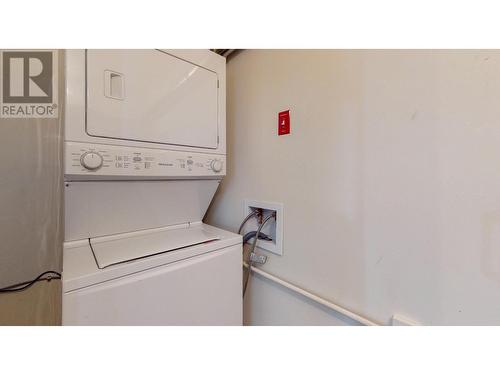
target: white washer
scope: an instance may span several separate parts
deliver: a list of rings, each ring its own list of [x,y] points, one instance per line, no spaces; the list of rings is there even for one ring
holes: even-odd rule
[[[241,267],[242,249],[241,236],[203,224],[202,219],[225,172],[226,159],[225,134],[225,59],[209,51],[135,50],[72,50],[66,52],[65,167],[65,240],[63,256],[63,325],[242,325]]]
[[[241,238],[235,234],[202,224],[196,224],[189,228],[168,228],[138,232],[126,237],[104,238],[92,244],[87,240],[76,241],[66,244],[64,248],[63,325],[241,325]],[[205,237],[218,239],[197,245],[188,245],[179,249],[169,251],[172,247],[176,248],[183,241],[201,240]],[[161,254],[149,256],[157,251]]]

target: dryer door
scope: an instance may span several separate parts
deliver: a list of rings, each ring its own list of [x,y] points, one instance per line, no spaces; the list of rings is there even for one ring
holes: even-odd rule
[[[216,73],[207,69],[158,50],[88,50],[86,55],[87,83],[87,104],[86,131],[91,136],[205,148],[216,149],[218,142],[218,78]]]

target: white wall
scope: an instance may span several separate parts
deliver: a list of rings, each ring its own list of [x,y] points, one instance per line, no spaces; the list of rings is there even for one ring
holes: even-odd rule
[[[387,324],[395,312],[424,324],[500,324],[500,51],[298,51],[246,50],[228,61],[228,174],[215,198],[207,217],[208,223],[235,230],[243,217],[243,202],[245,198],[284,203],[284,253],[282,257],[270,255],[265,270],[378,322]],[[249,290],[248,324],[325,324],[325,319],[297,314],[298,308],[289,309],[276,285],[261,279],[255,288]],[[278,137],[276,129],[278,111],[291,109],[291,135]],[[342,324],[333,315],[330,324]],[[287,298],[296,299],[292,292]]]
[[[312,301],[289,289],[278,284],[269,281],[265,278],[255,273],[250,280],[244,305],[244,325],[250,325],[254,324],[263,325],[333,325],[337,326],[350,325],[360,325],[359,323],[343,315]]]

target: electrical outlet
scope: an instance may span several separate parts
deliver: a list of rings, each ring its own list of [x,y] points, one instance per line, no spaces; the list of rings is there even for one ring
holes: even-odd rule
[[[262,229],[262,232],[271,238],[271,240],[258,240],[256,246],[262,249],[278,255],[283,255],[283,204],[279,203],[265,202],[245,199],[244,212],[245,216],[256,209],[262,210],[262,217],[253,219],[248,225],[252,225],[256,229],[260,223],[259,221],[274,213],[275,215],[275,219],[271,219],[266,223]]]
[[[259,255],[255,253],[252,252],[250,255],[250,261],[254,263],[263,264],[265,264],[267,260],[267,256],[263,255]]]

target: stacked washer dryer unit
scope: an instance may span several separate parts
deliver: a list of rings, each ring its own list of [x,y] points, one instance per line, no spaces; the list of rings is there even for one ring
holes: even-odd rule
[[[225,172],[226,164],[225,129],[225,59],[209,51],[135,50],[71,50],[66,53],[65,171],[65,240],[63,258],[63,325],[238,325],[242,323],[241,272],[242,245],[240,236],[202,223],[202,219]]]

